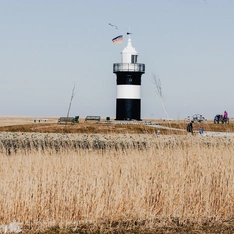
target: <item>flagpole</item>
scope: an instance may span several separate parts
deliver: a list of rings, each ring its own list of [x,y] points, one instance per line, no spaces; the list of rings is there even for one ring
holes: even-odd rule
[[[129,29],[127,33],[127,34],[129,37],[129,39],[131,39],[130,35],[131,35],[130,31],[130,27],[129,25]]]

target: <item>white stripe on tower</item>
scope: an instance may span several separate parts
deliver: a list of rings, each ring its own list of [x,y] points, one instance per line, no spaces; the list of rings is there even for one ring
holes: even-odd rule
[[[140,99],[141,90],[141,86],[139,85],[117,85],[117,99]]]

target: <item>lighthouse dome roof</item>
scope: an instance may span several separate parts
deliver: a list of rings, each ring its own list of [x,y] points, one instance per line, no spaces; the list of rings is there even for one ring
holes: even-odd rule
[[[129,37],[127,46],[123,49],[122,53],[126,53],[134,55],[137,55],[138,54],[136,50],[132,45],[131,41],[131,37],[130,39]]]

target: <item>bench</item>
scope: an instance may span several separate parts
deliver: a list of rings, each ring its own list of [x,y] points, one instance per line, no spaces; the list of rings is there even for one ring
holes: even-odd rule
[[[43,121],[45,122],[49,119],[34,119],[34,123],[36,123],[38,120],[39,123]]]
[[[73,117],[61,117],[58,119],[58,123],[62,124],[61,123],[63,122],[68,123],[66,122],[75,123],[75,118]]]
[[[100,116],[88,116],[85,118],[85,122],[87,122],[89,120],[93,120],[99,122],[100,122],[101,118]]]

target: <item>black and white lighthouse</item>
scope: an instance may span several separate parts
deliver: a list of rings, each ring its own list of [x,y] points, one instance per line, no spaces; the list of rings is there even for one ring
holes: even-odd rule
[[[116,120],[141,120],[141,75],[145,73],[145,64],[137,63],[138,53],[132,45],[130,35],[129,37],[127,46],[123,50],[121,54],[121,63],[113,63],[113,71],[116,75],[117,88],[116,109]]]

